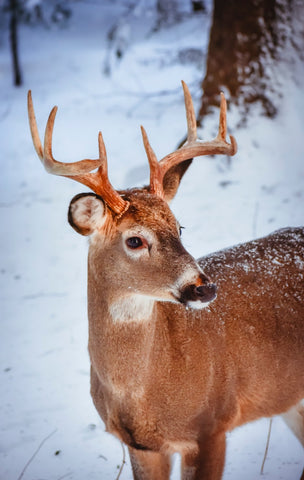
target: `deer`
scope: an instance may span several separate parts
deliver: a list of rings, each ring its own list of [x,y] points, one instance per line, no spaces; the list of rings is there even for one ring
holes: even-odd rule
[[[194,157],[219,154],[233,156],[238,148],[233,135],[227,142],[226,99],[221,93],[218,136],[209,142],[198,138],[193,102],[187,85],[183,82],[188,134],[184,144],[158,161],[145,130],[141,127],[143,141],[150,168],[150,185],[116,191],[109,180],[105,145],[100,131],[98,137],[99,158],[66,163],[57,161],[52,154],[52,136],[57,107],[52,108],[46,127],[43,147],[40,139],[30,90],[28,94],[28,114],[33,144],[40,160],[49,173],[73,179],[89,188],[90,192],[77,194],[71,201],[68,212],[68,221],[76,232],[89,238],[88,263],[88,347],[90,362],[91,397],[106,429],[128,447],[134,480],[169,480],[172,455],[177,452],[181,457],[181,480],[220,480],[224,472],[227,433],[240,425],[265,417],[281,416],[304,447],[304,227],[283,228],[263,237],[212,253],[197,260],[182,246],[179,224],[169,206],[177,191],[182,178]]]

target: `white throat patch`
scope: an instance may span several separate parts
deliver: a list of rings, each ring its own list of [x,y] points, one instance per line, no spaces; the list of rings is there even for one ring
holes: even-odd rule
[[[109,310],[111,317],[114,322],[143,322],[149,320],[151,316],[155,300],[150,297],[142,295],[137,294],[120,299],[110,305]]]

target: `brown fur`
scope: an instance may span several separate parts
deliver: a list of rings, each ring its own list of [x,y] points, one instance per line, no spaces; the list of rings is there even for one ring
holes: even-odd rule
[[[135,479],[162,480],[168,479],[170,454],[178,450],[182,456],[182,480],[206,479],[216,480],[221,478],[225,456],[225,433],[237,426],[264,416],[271,416],[287,412],[304,398],[304,228],[281,230],[267,237],[215,253],[199,260],[199,264],[218,287],[218,298],[204,310],[186,309],[182,304],[155,300],[150,318],[139,321],[112,321],[109,305],[121,298],[134,293],[168,300],[168,287],[188,268],[198,268],[192,257],[185,251],[180,242],[176,220],[165,202],[155,196],[138,191],[124,193],[130,203],[128,212],[119,220],[109,214],[106,222],[107,236],[101,229],[93,234],[90,245],[88,271],[89,350],[91,361],[91,394],[96,407],[105,423],[107,429],[128,445]],[[129,259],[122,250],[121,237],[126,230],[139,225],[153,232],[156,244],[152,246],[150,257],[136,260]],[[297,424],[303,440],[304,430],[303,414]],[[110,228],[112,241],[107,241]]]
[[[183,81],[187,115],[188,135],[186,145],[165,157],[158,163],[143,128],[143,138],[150,165],[150,187],[117,193],[108,180],[106,155],[101,133],[99,137],[99,160],[84,160],[70,164],[56,162],[52,154],[52,133],[57,107],[52,110],[48,121],[43,149],[39,136],[30,91],[28,95],[28,107],[31,132],[36,151],[48,172],[71,178],[90,187],[96,193],[78,195],[71,201],[68,218],[76,232],[90,236],[88,276],[89,351],[91,362],[91,392],[94,403],[108,430],[128,445],[135,480],[168,480],[170,471],[170,455],[177,451],[182,455],[182,480],[220,480],[224,466],[226,432],[246,422],[265,416],[281,414],[304,446],[304,408],[301,403],[304,393],[304,228],[281,230],[267,237],[216,253],[196,262],[181,244],[178,224],[167,204],[174,196],[193,155],[220,154],[235,155],[237,146],[233,137],[226,143],[226,102],[222,94],[218,137],[209,143],[197,139],[195,114],[190,93]],[[217,282],[219,297],[204,310],[195,310],[216,297],[216,287],[212,282]]]

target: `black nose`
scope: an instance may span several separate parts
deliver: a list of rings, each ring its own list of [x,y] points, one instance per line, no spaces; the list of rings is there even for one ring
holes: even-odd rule
[[[194,293],[197,297],[197,300],[199,300],[203,302],[209,302],[213,300],[216,297],[217,289],[216,285],[213,283],[206,283],[208,284],[198,286],[194,288]]]
[[[215,284],[208,281],[201,285],[197,286],[193,284],[186,286],[181,293],[180,299],[179,299],[181,303],[186,304],[190,302],[194,302],[198,301],[199,302],[206,303],[210,302],[216,298],[217,288]]]

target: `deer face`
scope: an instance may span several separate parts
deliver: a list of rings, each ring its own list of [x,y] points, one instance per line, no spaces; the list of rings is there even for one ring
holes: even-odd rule
[[[40,140],[30,90],[28,94],[28,108],[30,128],[35,149],[46,170],[51,173],[73,179],[89,187],[95,193],[79,195],[72,200],[69,211],[69,220],[74,229],[81,234],[90,236],[89,267],[89,283],[93,285],[92,290],[100,290],[100,297],[106,298],[113,312],[130,310],[130,303],[138,305],[138,311],[143,310],[143,298],[150,299],[145,304],[146,313],[155,300],[178,302],[194,308],[200,308],[214,299],[216,295],[216,288],[204,274],[193,258],[183,247],[180,238],[178,224],[167,203],[174,197],[182,177],[195,156],[214,154],[234,155],[237,149],[235,139],[230,135],[231,144],[226,141],[226,102],[222,93],[218,135],[213,141],[205,142],[197,138],[195,114],[190,93],[183,81],[188,134],[187,140],[182,147],[167,155],[158,162],[145,131],[142,126],[143,140],[150,168],[150,187],[122,192],[117,192],[109,182],[106,151],[101,132],[98,134],[99,160],[86,159],[71,163],[65,163],[55,160],[52,151],[52,135],[57,108],[53,108],[48,119],[43,146]]]
[[[167,202],[143,189],[123,192],[122,196],[129,204],[127,211],[119,218],[112,213],[101,198],[93,194],[77,195],[71,202],[69,210],[69,220],[74,229],[81,234],[90,235],[89,269],[95,280],[95,284],[100,286],[104,293],[111,297],[110,303],[115,305],[123,299],[144,297],[153,300],[170,301],[184,304],[188,307],[201,308],[214,299],[216,295],[216,288],[205,275],[191,255],[186,251],[181,242],[180,235],[180,227],[169,207]]]

